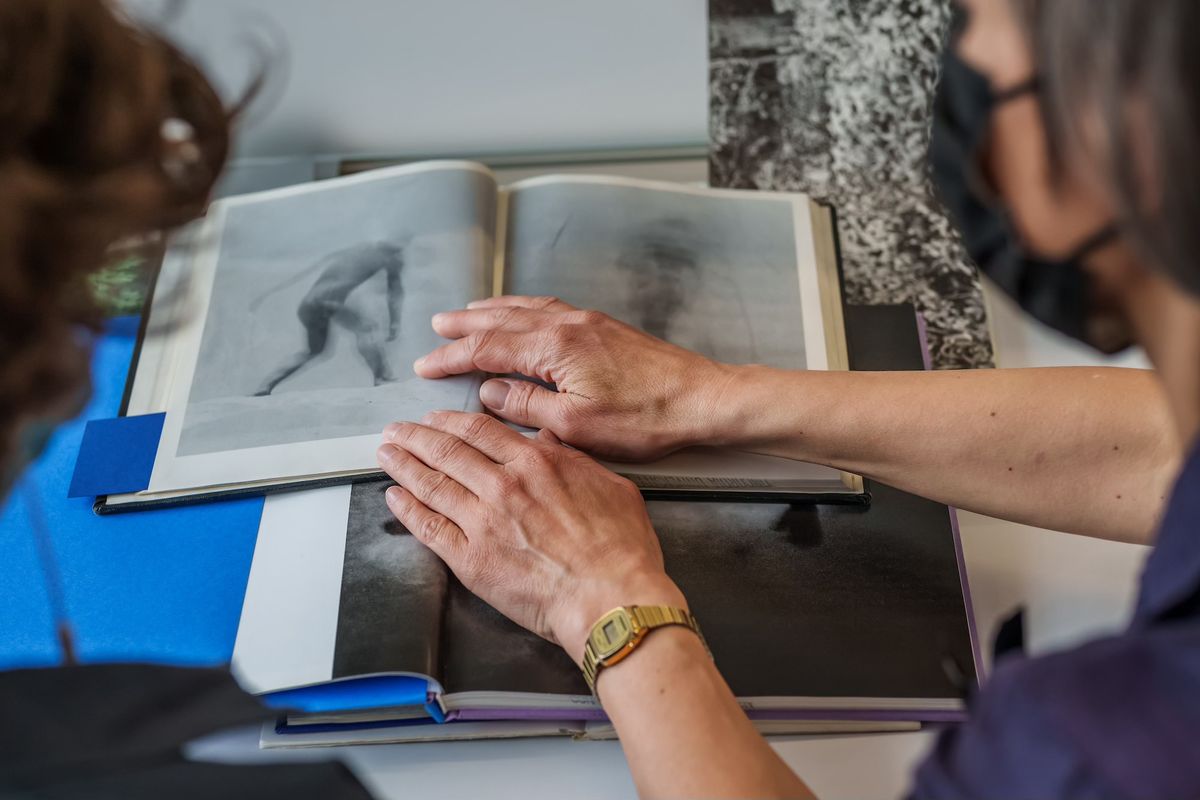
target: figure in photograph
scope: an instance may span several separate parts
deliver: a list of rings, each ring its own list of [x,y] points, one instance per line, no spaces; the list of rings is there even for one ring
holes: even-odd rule
[[[319,271],[318,277],[299,305],[297,315],[305,330],[306,347],[288,359],[269,375],[253,396],[269,396],[280,384],[322,355],[328,347],[331,324],[336,322],[354,335],[359,354],[371,369],[376,386],[396,380],[385,353],[385,343],[393,341],[398,337],[403,291],[401,277],[406,243],[376,242],[357,245],[337,251],[320,259],[308,272]],[[386,276],[388,318],[386,328],[369,313],[364,313],[348,302],[350,294],[381,272]],[[250,306],[252,312],[270,295],[295,283],[294,277],[259,296]]]
[[[676,316],[687,308],[699,281],[699,256],[694,246],[695,234],[692,224],[687,219],[671,217],[652,220],[642,226],[623,248],[616,261],[616,266],[629,276],[627,302],[635,317],[634,324],[655,337],[666,339]]]

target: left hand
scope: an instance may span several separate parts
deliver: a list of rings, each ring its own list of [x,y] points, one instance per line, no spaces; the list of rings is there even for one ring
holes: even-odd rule
[[[659,604],[686,607],[682,594],[665,574],[660,546],[637,487],[580,452],[565,447],[548,431],[531,440],[488,415],[438,411],[425,417],[424,424],[392,423],[377,454],[380,465],[399,485],[386,490],[388,507],[408,530],[441,557],[465,586],[519,624],[563,646],[572,658],[579,662],[590,628],[601,615],[618,605]]]

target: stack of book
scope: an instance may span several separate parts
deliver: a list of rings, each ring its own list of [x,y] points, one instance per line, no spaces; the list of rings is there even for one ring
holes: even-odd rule
[[[494,294],[554,295],[582,307],[596,308],[670,341],[728,363],[760,363],[788,369],[921,369],[920,323],[910,307],[859,309],[842,305],[834,214],[802,195],[716,190],[619,178],[550,176],[501,187],[485,166],[466,162],[427,162],[220,201],[170,248],[149,305],[123,408],[125,420],[159,419],[144,482],[97,497],[96,511],[111,513],[268,493],[232,664],[239,681],[281,710],[278,722],[263,731],[264,747],[544,735],[608,738],[613,732],[577,668],[560,649],[513,624],[465,590],[443,564],[390,517],[373,455],[384,425],[441,408],[480,410],[477,375],[428,382],[411,374],[410,363],[439,344],[430,316]],[[668,568],[703,626],[717,664],[753,720],[767,733],[890,730],[961,718],[963,693],[976,678],[973,634],[952,510],[827,467],[748,453],[693,448],[647,465],[611,464],[644,488]]]

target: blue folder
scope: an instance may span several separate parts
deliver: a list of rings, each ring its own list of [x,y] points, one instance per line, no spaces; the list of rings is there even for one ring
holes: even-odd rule
[[[258,498],[100,518],[92,512],[92,498],[67,496],[86,420],[117,416],[135,344],[136,326],[123,320],[98,341],[93,360],[93,396],[81,417],[59,427],[42,456],[28,468],[0,510],[0,668],[49,665],[60,662],[61,655],[33,528],[40,520],[49,537],[62,578],[66,605],[80,661],[139,661],[183,665],[211,665],[227,662],[231,656],[263,502]]]
[[[57,428],[45,452],[27,470],[0,507],[0,669],[56,665],[62,661],[46,576],[38,556],[35,525],[46,531],[59,570],[77,656],[81,662],[147,662],[187,666],[223,665],[231,659],[263,505],[261,497],[107,516],[94,514],[92,497],[67,497],[87,422],[117,416],[136,343],[136,320],[118,320],[97,343],[93,360],[93,393],[89,405],[78,418]],[[425,705],[432,718],[441,722],[441,709],[429,703],[427,682],[416,678],[393,676],[325,685],[263,698],[269,705],[324,710],[410,704]],[[129,448],[135,455],[145,448]]]

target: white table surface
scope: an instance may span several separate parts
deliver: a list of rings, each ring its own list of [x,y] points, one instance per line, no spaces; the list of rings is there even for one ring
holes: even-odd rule
[[[1027,643],[1034,653],[1059,648],[1122,626],[1130,613],[1138,576],[1147,548],[1039,530],[960,511],[960,524],[977,625],[987,651],[997,623],[1018,606],[1025,606]],[[195,748],[192,757],[238,761],[343,758],[377,797],[490,797],[551,798],[632,797],[635,792],[618,743],[537,740],[366,746],[281,754],[257,750],[257,728],[216,737]],[[779,739],[771,744],[822,798],[885,798],[902,796],[912,771],[932,742],[932,732]],[[989,307],[998,366],[1011,367],[1113,363],[1125,366],[1145,366],[1139,353],[1106,362],[1023,319],[1008,301],[989,291]]]

